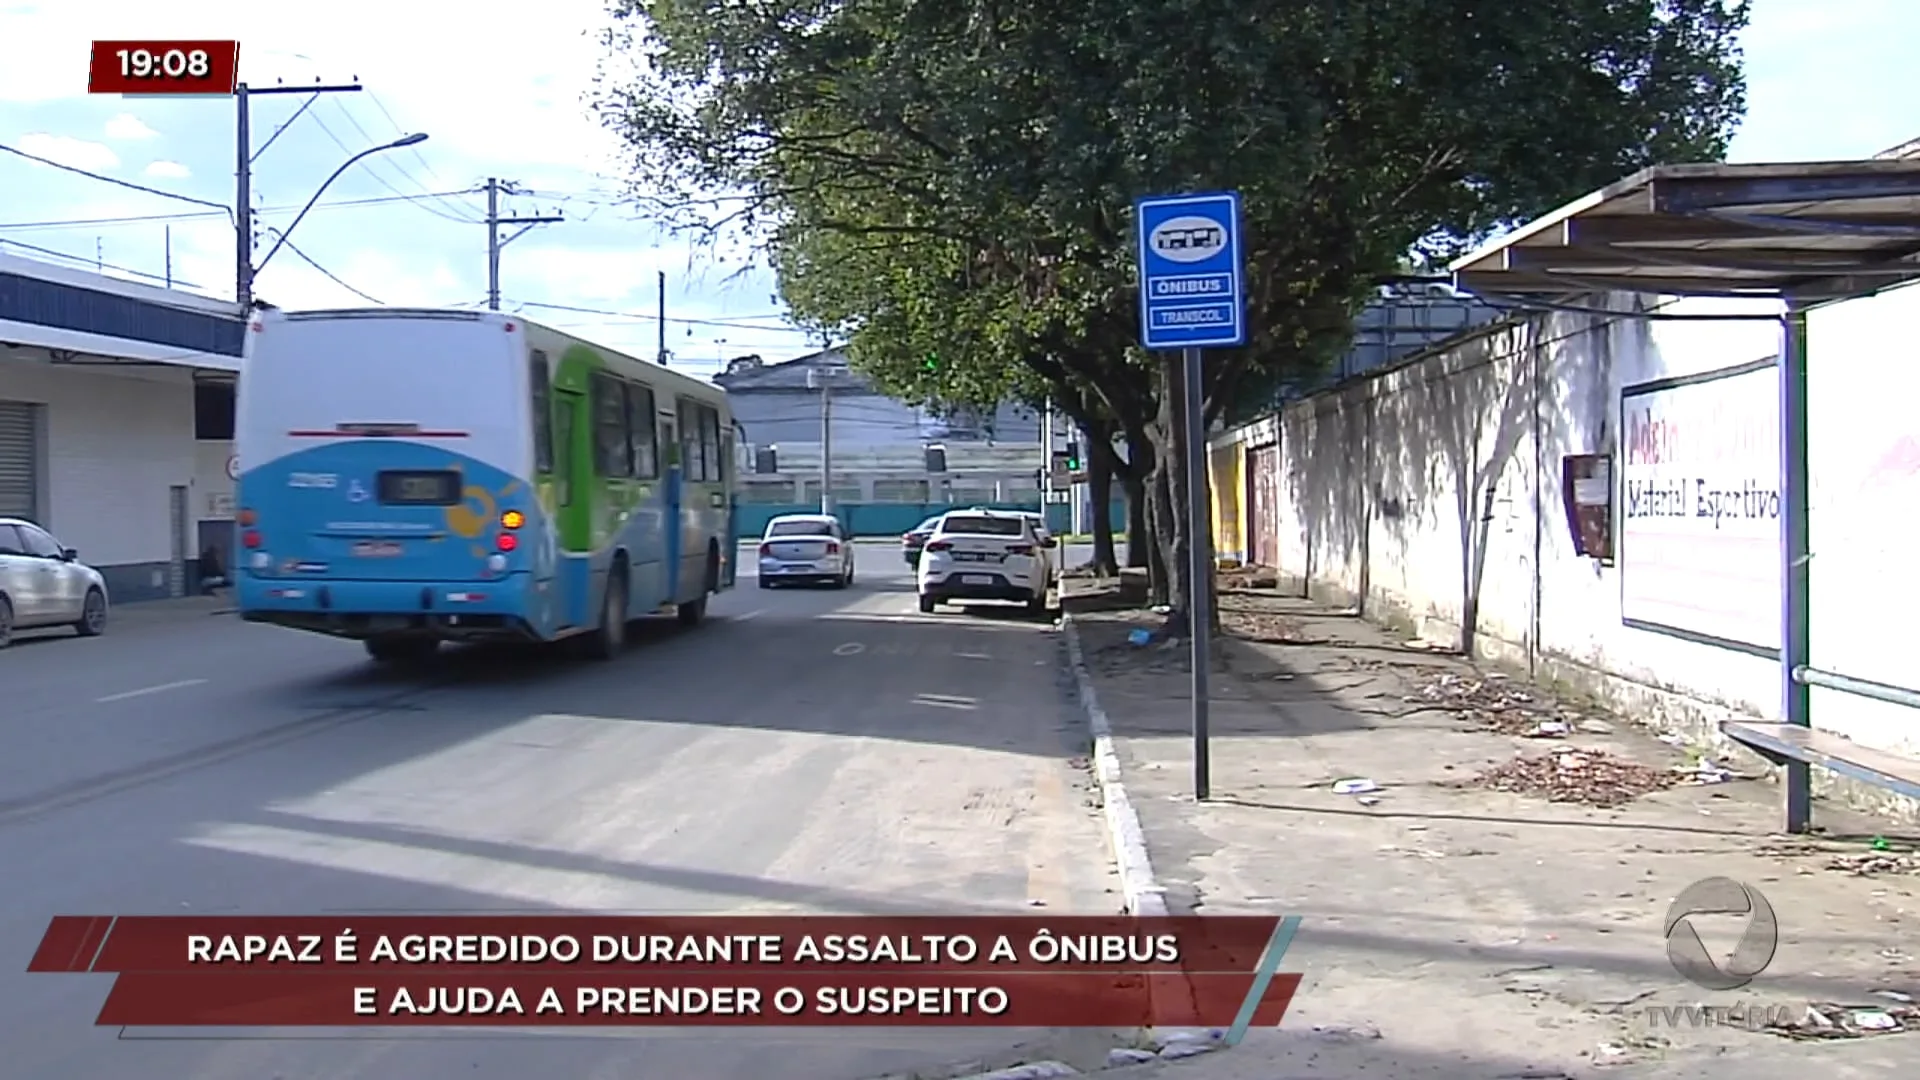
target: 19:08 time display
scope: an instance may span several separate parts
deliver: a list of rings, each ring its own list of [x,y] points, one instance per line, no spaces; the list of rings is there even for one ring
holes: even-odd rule
[[[185,50],[174,48],[157,54],[145,48],[116,49],[120,76],[144,79],[156,77],[204,79],[210,72],[210,56],[202,49]]]
[[[89,83],[90,93],[147,94],[232,94],[237,80],[238,43],[213,41],[94,41],[92,50]]]

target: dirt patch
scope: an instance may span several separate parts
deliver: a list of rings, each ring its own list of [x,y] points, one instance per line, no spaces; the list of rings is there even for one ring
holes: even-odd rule
[[[1612,727],[1597,715],[1556,700],[1548,692],[1498,673],[1469,673],[1441,671],[1433,673],[1403,699],[1407,704],[1453,712],[1478,728],[1502,734],[1536,738],[1560,738],[1579,731],[1595,734],[1608,734]]]
[[[1765,1025],[1764,1031],[1796,1040],[1817,1041],[1860,1038],[1920,1032],[1920,1006],[1914,1005],[1915,993],[1902,991],[1881,991],[1876,995],[1887,999],[1874,1005],[1817,1002],[1809,1004],[1803,1017],[1795,1023]]]

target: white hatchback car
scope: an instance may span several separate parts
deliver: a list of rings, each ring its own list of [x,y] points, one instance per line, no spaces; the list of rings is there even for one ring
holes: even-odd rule
[[[107,586],[102,575],[95,569],[79,561],[76,551],[63,547],[53,536],[28,520],[0,516],[0,648],[10,644],[14,630],[70,625],[80,636],[96,636],[104,631],[108,612]]]
[[[825,584],[837,588],[845,588],[853,583],[855,572],[854,544],[839,520],[826,514],[780,515],[769,521],[759,549],[758,581],[761,588],[770,588],[777,583]]]
[[[1053,580],[1052,563],[1056,540],[1036,534],[1031,520],[1022,513],[986,510],[946,513],[926,543],[918,568],[917,583],[920,612],[933,612],[939,604],[970,600],[998,600],[1024,603],[1033,614],[1045,614],[1049,606],[1048,594]]]

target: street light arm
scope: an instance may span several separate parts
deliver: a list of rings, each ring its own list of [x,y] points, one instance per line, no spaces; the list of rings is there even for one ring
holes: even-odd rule
[[[333,182],[352,166],[363,159],[375,154],[398,148],[415,145],[426,140],[427,136],[423,133],[415,133],[389,143],[365,149],[347,159],[318,187],[287,228],[277,230],[280,238],[253,269],[256,276],[288,241],[289,236]]]

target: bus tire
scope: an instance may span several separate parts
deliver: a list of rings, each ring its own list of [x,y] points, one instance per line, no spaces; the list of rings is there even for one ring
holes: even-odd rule
[[[370,658],[380,664],[407,664],[423,662],[437,653],[440,643],[434,638],[409,637],[375,637],[364,639],[363,645]]]
[[[706,560],[702,594],[694,600],[678,604],[676,613],[678,621],[682,626],[690,627],[698,625],[705,619],[709,597],[719,590],[719,554],[717,545],[710,543]]]
[[[601,661],[612,660],[620,655],[626,643],[628,588],[625,565],[617,564],[609,573],[597,628],[584,637],[583,644],[588,658]]]

